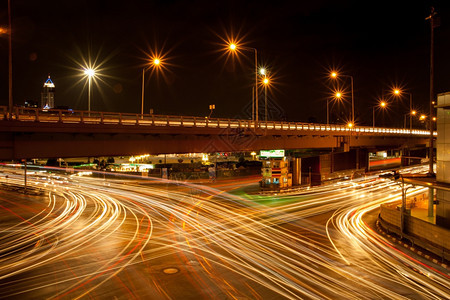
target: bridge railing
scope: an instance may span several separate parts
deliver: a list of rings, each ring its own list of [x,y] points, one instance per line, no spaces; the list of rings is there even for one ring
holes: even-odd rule
[[[48,110],[36,108],[14,107],[13,112],[9,113],[7,106],[0,106],[0,112],[5,120],[13,120],[27,122],[50,122],[94,124],[130,125],[153,126],[180,127],[213,128],[252,129],[256,128],[266,130],[298,130],[320,132],[334,132],[388,134],[396,134],[429,135],[429,130],[388,128],[364,126],[356,126],[350,129],[347,125],[331,124],[323,124],[294,122],[272,121],[259,121],[257,125],[255,121],[249,120],[199,117],[189,116],[161,115],[106,112],[71,110],[53,109]]]

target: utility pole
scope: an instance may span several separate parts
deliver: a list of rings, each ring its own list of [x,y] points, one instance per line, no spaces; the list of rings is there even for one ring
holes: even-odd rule
[[[258,127],[259,115],[259,111],[258,94],[258,67],[257,62],[258,64],[257,56],[257,52],[256,48],[254,48],[255,58],[255,111],[255,130],[257,126]]]
[[[433,170],[434,152],[433,142],[434,138],[434,126],[433,121],[434,103],[434,28],[439,26],[435,19],[436,13],[432,6],[430,16],[427,17],[426,20],[430,20],[431,35],[430,36],[430,100],[429,109],[430,107],[429,120],[430,137],[429,140],[429,173],[428,171],[429,176],[435,176],[434,169]]]
[[[24,191],[26,194],[27,188],[27,159],[25,159],[23,160],[24,164]]]
[[[8,39],[9,57],[8,55],[9,61],[8,65],[9,75],[9,83],[8,87],[9,91],[9,101],[8,101],[10,117],[10,119],[13,111],[13,106],[12,85],[12,35],[11,14],[11,0],[8,0]]]
[[[430,27],[431,31],[430,38],[430,101],[429,126],[430,131],[429,146],[429,170],[428,175],[431,177],[435,177],[433,166],[434,156],[434,149],[433,145],[434,135],[433,137],[434,131],[433,116],[435,100],[434,102],[434,28],[439,26],[439,21],[435,19],[437,14],[432,6],[430,16],[427,17],[426,20],[430,20]],[[428,193],[428,216],[432,217],[434,213],[433,205],[434,203],[434,189],[430,187]]]

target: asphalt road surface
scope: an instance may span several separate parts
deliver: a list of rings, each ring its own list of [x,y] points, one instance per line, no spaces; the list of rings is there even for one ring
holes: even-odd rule
[[[450,299],[449,276],[446,270],[418,261],[372,230],[371,226],[381,203],[400,200],[400,186],[376,176],[344,181],[331,185],[304,189],[287,195],[261,195],[251,192],[256,190],[256,179],[238,179],[205,184],[136,178],[117,180],[43,172],[28,175],[28,186],[31,191],[41,190],[41,195],[25,194],[3,188],[0,192],[0,298],[25,299],[318,299]],[[0,183],[22,185],[21,170],[3,167],[0,174]],[[423,189],[409,189],[408,193],[422,193]]]

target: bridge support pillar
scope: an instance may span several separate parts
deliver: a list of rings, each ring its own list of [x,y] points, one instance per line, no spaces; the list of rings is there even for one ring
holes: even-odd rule
[[[355,168],[358,170],[360,167],[360,148],[357,148],[356,151],[356,164]]]
[[[410,154],[410,149],[405,147],[406,148],[402,148],[401,159],[401,166],[409,166],[410,164],[410,158],[409,160]]]
[[[434,190],[433,188],[429,188],[428,201],[428,217],[433,217],[434,215]]]
[[[350,137],[349,137],[341,136],[343,137],[339,137],[339,141],[338,148],[339,146],[338,152],[349,152],[350,150]]]
[[[292,165],[293,169],[292,180],[292,184],[293,186],[297,186],[301,184],[301,158],[292,158]]]

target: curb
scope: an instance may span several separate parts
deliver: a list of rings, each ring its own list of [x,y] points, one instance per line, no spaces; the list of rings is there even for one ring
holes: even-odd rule
[[[376,227],[377,231],[383,235],[385,237],[389,239],[394,243],[396,243],[401,246],[411,251],[425,259],[436,264],[450,272],[450,267],[448,264],[440,262],[435,258],[433,258],[422,250],[422,248],[408,245],[408,244],[387,232],[381,227],[379,220],[377,220],[376,223]]]

